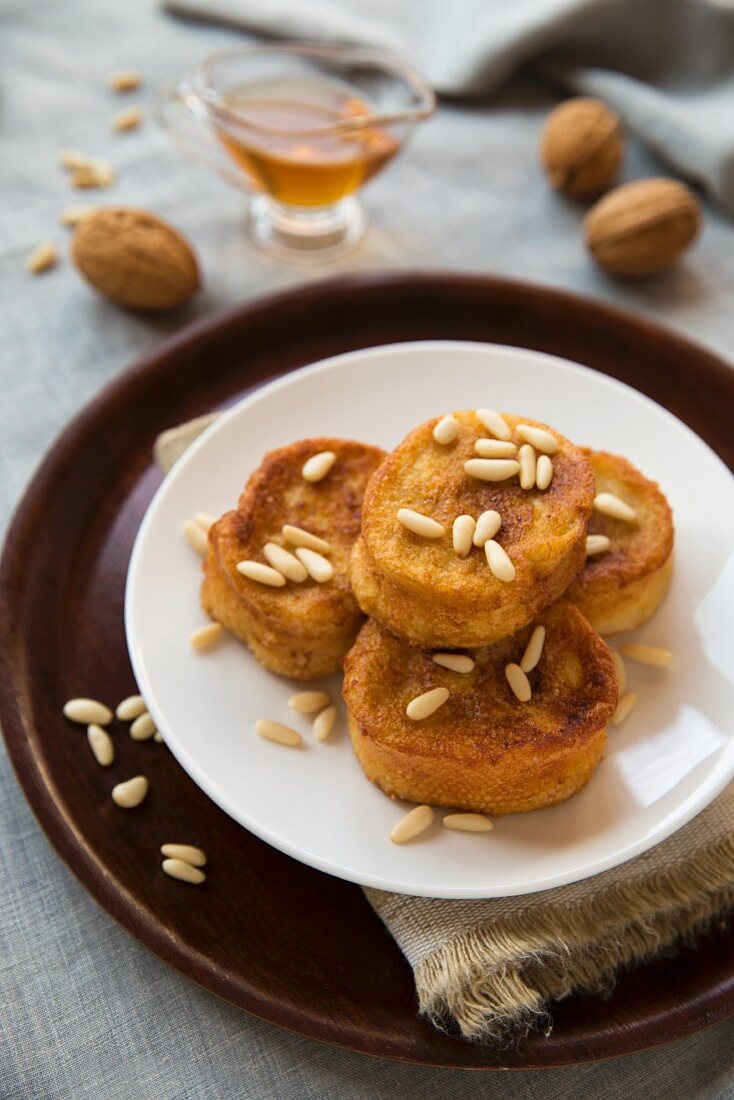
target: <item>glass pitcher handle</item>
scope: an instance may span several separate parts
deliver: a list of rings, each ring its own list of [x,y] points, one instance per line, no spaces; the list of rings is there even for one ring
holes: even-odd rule
[[[185,82],[169,81],[157,90],[153,104],[155,120],[171,134],[181,149],[189,155],[212,168],[229,183],[241,190],[252,193],[243,175],[237,172],[224,153],[208,119],[205,105]]]

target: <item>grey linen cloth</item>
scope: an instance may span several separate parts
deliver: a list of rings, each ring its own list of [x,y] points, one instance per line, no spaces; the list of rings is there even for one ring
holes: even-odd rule
[[[730,357],[734,348],[734,227],[709,206],[702,235],[683,263],[661,278],[634,285],[610,280],[587,259],[581,238],[579,209],[550,190],[538,169],[537,147],[540,129],[555,100],[549,89],[518,81],[485,107],[449,103],[418,132],[406,152],[364,192],[372,225],[359,249],[336,264],[309,271],[274,263],[247,245],[242,229],[243,198],[202,166],[185,161],[168,137],[146,120],[139,130],[119,136],[108,129],[109,114],[132,101],[147,109],[155,85],[186,72],[207,53],[249,41],[241,32],[169,18],[150,0],[5,0],[0,31],[3,160],[0,211],[0,332],[0,526],[4,527],[35,465],[56,434],[106,382],[186,321],[307,279],[381,269],[441,267],[500,275],[573,290],[641,312]],[[372,1059],[329,1048],[241,1013],[183,978],[134,940],[94,903],[55,853],[35,820],[0,745],[0,1092],[2,1100],[325,1100],[481,1100],[622,1100],[642,1094],[648,1100],[731,1100],[734,1021],[727,1021],[662,1048],[599,1064],[487,1076]],[[67,232],[56,224],[58,210],[77,201],[141,205],[170,220],[191,238],[202,262],[204,289],[189,311],[159,320],[127,313],[96,297],[76,276],[66,254]],[[107,192],[74,193],[56,163],[63,146],[111,159],[117,171],[117,184]],[[63,254],[57,269],[37,278],[28,277],[22,261],[40,239],[53,238]],[[121,101],[104,90],[108,71],[133,65],[142,71],[144,86]],[[633,137],[624,178],[654,174],[660,168]]]
[[[346,42],[384,47],[401,53],[423,71],[440,95],[484,100],[530,65],[578,93],[598,96],[619,112],[627,128],[637,134],[669,169],[704,187],[730,215],[734,212],[734,130],[731,103],[734,87],[734,8],[724,0],[472,0],[164,0],[170,10],[275,37]]]
[[[420,1011],[439,1025],[457,1026],[466,1039],[498,1041],[526,1032],[532,1027],[550,1023],[549,1004],[577,991],[599,991],[610,987],[620,967],[636,964],[693,937],[734,906],[734,783],[715,802],[674,835],[645,854],[606,872],[563,887],[533,894],[486,900],[451,900],[414,897],[367,888],[363,892],[413,967]],[[160,434],[153,449],[158,465],[166,474],[193,441],[215,418],[206,415]]]

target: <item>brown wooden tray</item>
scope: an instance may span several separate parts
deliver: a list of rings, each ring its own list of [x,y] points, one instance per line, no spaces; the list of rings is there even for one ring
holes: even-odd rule
[[[255,301],[182,331],[117,379],[75,419],[49,453],[22,501],[8,535],[0,573],[0,719],[17,775],[44,830],[86,889],[140,941],[189,978],[248,1012],[312,1038],[373,1055],[438,1066],[494,1069],[564,1065],[611,1057],[679,1038],[734,1013],[734,932],[719,930],[694,950],[623,975],[611,999],[575,996],[553,1009],[554,1029],[549,1038],[537,1034],[504,1052],[466,1043],[417,1018],[411,971],[357,887],[312,870],[270,848],[230,820],[188,778],[163,746],[135,744],[118,734],[118,761],[108,772],[95,766],[80,735],[61,718],[62,703],[74,694],[91,693],[115,701],[134,689],[123,633],[123,590],[129,553],[141,519],[159,480],[150,453],[157,432],[228,402],[294,367],[352,349],[411,339],[455,338],[515,344],[565,356],[626,381],[673,411],[734,466],[734,372],[714,355],[651,324],[587,299],[497,279],[440,274],[363,276],[302,287]],[[161,874],[156,850],[162,838],[180,836],[205,845],[212,865],[208,881],[196,895]],[[142,758],[152,791],[140,810],[124,815],[112,805],[108,792],[117,778],[140,771]]]

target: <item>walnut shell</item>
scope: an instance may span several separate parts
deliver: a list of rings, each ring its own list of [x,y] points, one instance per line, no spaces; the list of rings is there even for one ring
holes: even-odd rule
[[[72,258],[79,271],[94,288],[109,299],[125,307],[144,310],[163,310],[183,304],[200,286],[197,258],[187,240],[170,225],[149,212],[137,208],[111,207],[96,210],[83,219],[76,228],[72,244]]]
[[[554,109],[547,121],[542,140],[541,154],[549,180],[553,187],[564,191],[573,197],[582,198],[597,195],[614,180],[624,151],[624,141],[618,116],[602,102],[593,98],[580,97],[567,100]]]
[[[665,178],[653,178],[626,184],[607,194],[592,207],[585,220],[585,236],[587,245],[597,262],[613,273],[625,276],[641,276],[658,273],[672,266],[697,235],[701,222],[700,205],[695,196],[679,181]]]

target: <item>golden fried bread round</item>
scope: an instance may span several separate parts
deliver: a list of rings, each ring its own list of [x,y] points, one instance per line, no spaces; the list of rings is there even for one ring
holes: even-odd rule
[[[225,514],[211,527],[201,595],[203,609],[248,644],[259,661],[267,668],[282,675],[305,680],[330,675],[338,669],[364,618],[350,589],[347,574],[350,551],[360,529],[361,504],[366,483],[385,455],[377,448],[356,442],[325,438],[303,440],[267,454],[246,485],[235,510]],[[333,578],[323,584],[308,578],[299,584],[289,580],[283,587],[270,587],[242,575],[236,568],[238,561],[251,560],[268,564],[262,548],[267,542],[288,546],[281,532],[285,524],[301,528],[328,542],[331,548],[327,556],[334,568]],[[324,451],[333,451],[337,459],[321,481],[309,482],[300,473],[307,458]]]
[[[594,495],[594,478],[586,455],[561,435],[534,420],[505,414],[514,442],[521,443],[516,430],[520,423],[552,431],[559,447],[552,457],[553,479],[547,491],[521,489],[517,476],[501,482],[482,481],[465,473],[464,463],[476,457],[475,442],[490,435],[473,410],[454,413],[460,425],[456,438],[448,445],[437,444],[432,435],[439,418],[428,421],[409,434],[376,471],[367,488],[363,508],[362,533],[353,552],[349,578],[362,610],[416,645],[469,647],[492,643],[517,631],[563,593],[585,562],[585,535]],[[476,518],[486,510],[497,510],[503,521],[495,538],[508,554],[516,570],[515,580],[505,583],[492,574],[483,549],[475,546],[465,559],[453,552],[452,522],[462,513]],[[425,539],[404,528],[396,517],[400,508],[409,508],[437,520],[446,530],[441,538]]]
[[[603,634],[612,634],[635,629],[651,617],[666,595],[672,574],[674,532],[672,512],[664,495],[657,484],[647,479],[625,458],[605,452],[586,450],[595,475],[597,492],[611,492],[631,506],[636,512],[635,522],[625,522],[594,511],[588,527],[589,534],[605,535],[611,540],[609,551],[587,559],[585,567],[566,594],[583,612],[595,628]]]
[[[574,606],[560,599],[535,620],[547,629],[539,665],[528,674],[533,693],[530,702],[520,703],[511,690],[505,675],[506,664],[520,662],[533,628],[529,625],[512,637],[469,653],[477,664],[469,674],[456,673],[434,664],[431,651],[413,648],[371,619],[365,624],[345,661],[344,694],[353,746],[366,775],[388,795],[409,801],[495,814],[525,812],[564,801],[586,783],[601,758],[606,739],[606,728],[618,703],[618,682],[609,648]],[[405,713],[410,700],[437,686],[449,689],[449,700],[427,719],[412,722]]]

